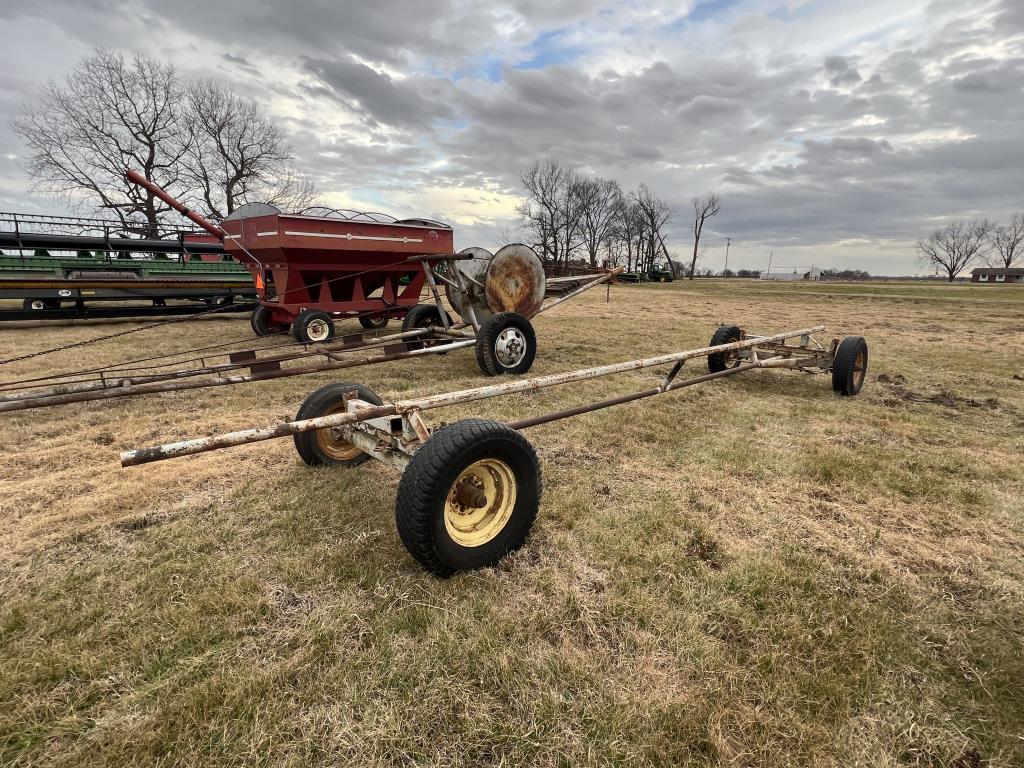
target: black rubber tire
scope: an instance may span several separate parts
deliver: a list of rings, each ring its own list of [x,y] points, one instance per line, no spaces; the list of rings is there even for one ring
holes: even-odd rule
[[[401,541],[411,556],[426,569],[439,576],[448,576],[456,572],[494,565],[508,554],[520,548],[526,541],[537,515],[542,491],[541,472],[534,449],[520,433],[501,423],[482,419],[468,419],[456,422],[437,431],[414,455],[401,478],[395,505],[396,524]],[[466,467],[484,458],[502,459],[512,470],[516,485],[516,501],[506,526],[491,540],[477,547],[462,546],[452,539],[445,526],[444,506],[452,485]]]
[[[361,326],[362,327],[367,330],[377,330],[385,328],[388,325],[389,319],[387,315],[382,314],[377,316],[373,315],[360,315],[358,319]]]
[[[335,328],[334,321],[328,313],[318,310],[303,310],[296,318],[292,326],[292,333],[298,343],[327,343],[335,337]],[[316,321],[323,321],[327,323],[327,333],[326,338],[314,340],[310,339],[308,332],[309,325]]]
[[[403,319],[402,330],[407,331],[430,326],[443,326],[440,312],[435,304],[418,304],[410,308]],[[413,339],[406,341],[406,345],[409,350],[414,350],[440,343],[436,341],[426,342]],[[452,321],[447,312],[445,314],[450,326]]]
[[[722,325],[715,331],[708,346],[716,346],[741,341],[742,331],[737,325]],[[708,368],[710,373],[717,373],[740,364],[740,360],[727,354],[713,354],[708,356]]]
[[[840,342],[837,348],[832,369],[832,389],[843,396],[855,396],[860,392],[866,379],[868,366],[868,345],[862,336],[846,336]],[[861,367],[858,366],[858,360],[862,354]]]
[[[476,341],[476,358],[482,372],[490,376],[525,373],[531,368],[536,356],[537,348],[536,336],[533,326],[527,318],[515,312],[503,312],[491,316],[482,325]],[[522,357],[514,366],[507,366],[498,358],[495,348],[499,335],[509,328],[515,328],[524,336],[526,346]]]
[[[250,324],[253,331],[258,337],[265,337],[275,332],[271,318],[272,318],[271,311],[267,307],[260,305],[255,308],[252,313],[250,319]]]
[[[353,391],[357,392],[358,399],[378,405],[383,405],[382,400],[371,390],[364,386],[354,383],[341,382],[324,386],[310,394],[300,407],[296,416],[296,420],[315,418],[329,413],[333,407],[344,401],[344,395]],[[362,453],[350,460],[339,460],[324,453],[317,440],[317,431],[300,433],[293,436],[295,448],[302,459],[308,466],[357,466],[370,458],[367,454]]]

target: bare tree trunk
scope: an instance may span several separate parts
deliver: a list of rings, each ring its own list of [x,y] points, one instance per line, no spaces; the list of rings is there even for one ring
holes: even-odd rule
[[[720,210],[720,200],[717,195],[709,193],[700,198],[695,197],[691,201],[694,214],[694,222],[692,226],[694,237],[693,253],[688,276],[690,280],[694,279],[699,250],[699,245],[705,220],[718,214]]]

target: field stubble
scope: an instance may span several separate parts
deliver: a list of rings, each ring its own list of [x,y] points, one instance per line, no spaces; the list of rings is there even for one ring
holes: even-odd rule
[[[355,471],[313,470],[300,463],[289,441],[277,441],[129,470],[117,468],[117,451],[286,419],[327,375],[5,415],[0,418],[0,765],[166,764],[567,765],[1024,765],[1024,319],[1024,291],[989,287],[780,285],[712,282],[614,288],[610,304],[598,290],[538,318],[538,374],[704,345],[720,321],[768,333],[825,322],[829,335],[864,334],[871,346],[871,372],[861,397],[847,401],[831,393],[828,378],[760,371],[527,431],[541,458],[546,490],[537,526],[525,549],[496,568],[439,581],[420,571],[400,546],[391,515],[398,475],[373,461]],[[3,367],[4,379],[245,337],[248,323],[233,317],[181,325]],[[469,352],[342,372],[387,397],[425,394],[484,383]],[[431,413],[447,421],[474,414],[507,420],[651,385],[650,371]],[[56,326],[2,329],[0,358],[132,326]]]

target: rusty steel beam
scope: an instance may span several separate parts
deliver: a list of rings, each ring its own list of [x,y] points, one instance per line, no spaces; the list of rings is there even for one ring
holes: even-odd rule
[[[661,387],[657,387],[563,410],[506,423],[515,430],[520,430],[587,413],[647,398],[697,384],[733,375],[764,366],[752,363],[746,363],[722,371],[693,377]]]
[[[372,338],[363,342],[330,344],[289,354],[258,357],[210,366],[142,376],[102,377],[100,381],[90,380],[66,383],[45,388],[41,385],[19,392],[0,397],[0,413],[84,401],[112,396],[118,397],[166,391],[203,388],[222,384],[224,378],[190,382],[190,386],[177,386],[170,383],[205,376],[212,376],[263,364],[272,364],[322,356],[335,360],[338,353],[370,350],[396,342],[415,338],[435,332],[435,327],[410,330]],[[282,376],[309,373],[308,367],[282,368]],[[471,338],[454,332],[444,334],[455,338]],[[117,390],[117,395],[94,395],[109,390]],[[51,403],[53,397],[78,396]],[[227,383],[245,383],[238,376]],[[453,324],[452,329],[464,328],[466,324]],[[165,390],[158,388],[161,383],[167,385]],[[260,375],[259,381],[269,377]],[[245,354],[241,351],[234,354]]]
[[[752,340],[690,350],[545,376],[474,388],[397,402],[354,413],[343,413],[285,423],[272,427],[252,429],[121,453],[121,464],[125,467],[297,434],[303,432],[332,427],[339,427],[372,418],[440,408],[468,402],[530,391],[684,361],[688,359],[755,347],[758,343],[778,341],[824,330],[823,325]],[[755,367],[767,367],[768,360],[750,363]],[[468,344],[472,342],[454,342]]]
[[[171,392],[265,381],[293,376],[306,375],[410,358],[431,354],[440,354],[476,345],[474,340],[448,342],[435,346],[401,352],[388,353],[367,358],[291,368],[285,368],[257,373],[215,378],[210,380],[198,381],[191,380],[164,382],[126,387],[118,387],[86,393],[76,393],[44,397],[29,401],[0,402],[0,412],[6,412],[62,405],[78,402],[110,399],[138,395]]]
[[[563,302],[572,298],[598,285],[609,281],[623,272],[625,267],[616,267],[607,273],[594,279],[558,298],[541,306],[537,314],[544,312]]]

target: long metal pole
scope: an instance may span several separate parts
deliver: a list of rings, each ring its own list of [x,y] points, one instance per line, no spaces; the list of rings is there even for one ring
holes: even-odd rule
[[[223,240],[226,234],[223,229],[211,222],[196,211],[190,209],[163,189],[132,169],[126,168],[123,173],[126,180],[145,189],[204,229],[211,234]]]
[[[822,331],[824,326],[820,325],[765,337],[702,348],[534,378],[440,394],[367,409],[284,423],[273,427],[252,429],[120,453],[121,462],[124,467],[282,437],[325,428],[338,427],[369,419],[415,411],[422,411],[506,395],[539,390],[547,387],[583,381],[600,377],[679,362],[688,359],[750,348],[758,345]]]
[[[86,393],[75,393],[37,398],[32,400],[14,401],[0,403],[0,412],[5,412],[60,405],[77,402],[110,399],[128,396],[241,384],[337,370],[434,354],[441,354],[476,345],[474,340],[459,341],[454,340],[440,345],[394,353],[387,353],[372,357],[288,368],[282,368],[266,372],[218,377],[207,380],[176,380],[125,387],[114,387]]]
[[[617,267],[606,274],[601,275],[570,292],[550,302],[545,304],[538,310],[537,314],[544,312],[563,302],[576,296],[600,284],[610,280],[624,271],[624,267]]]

